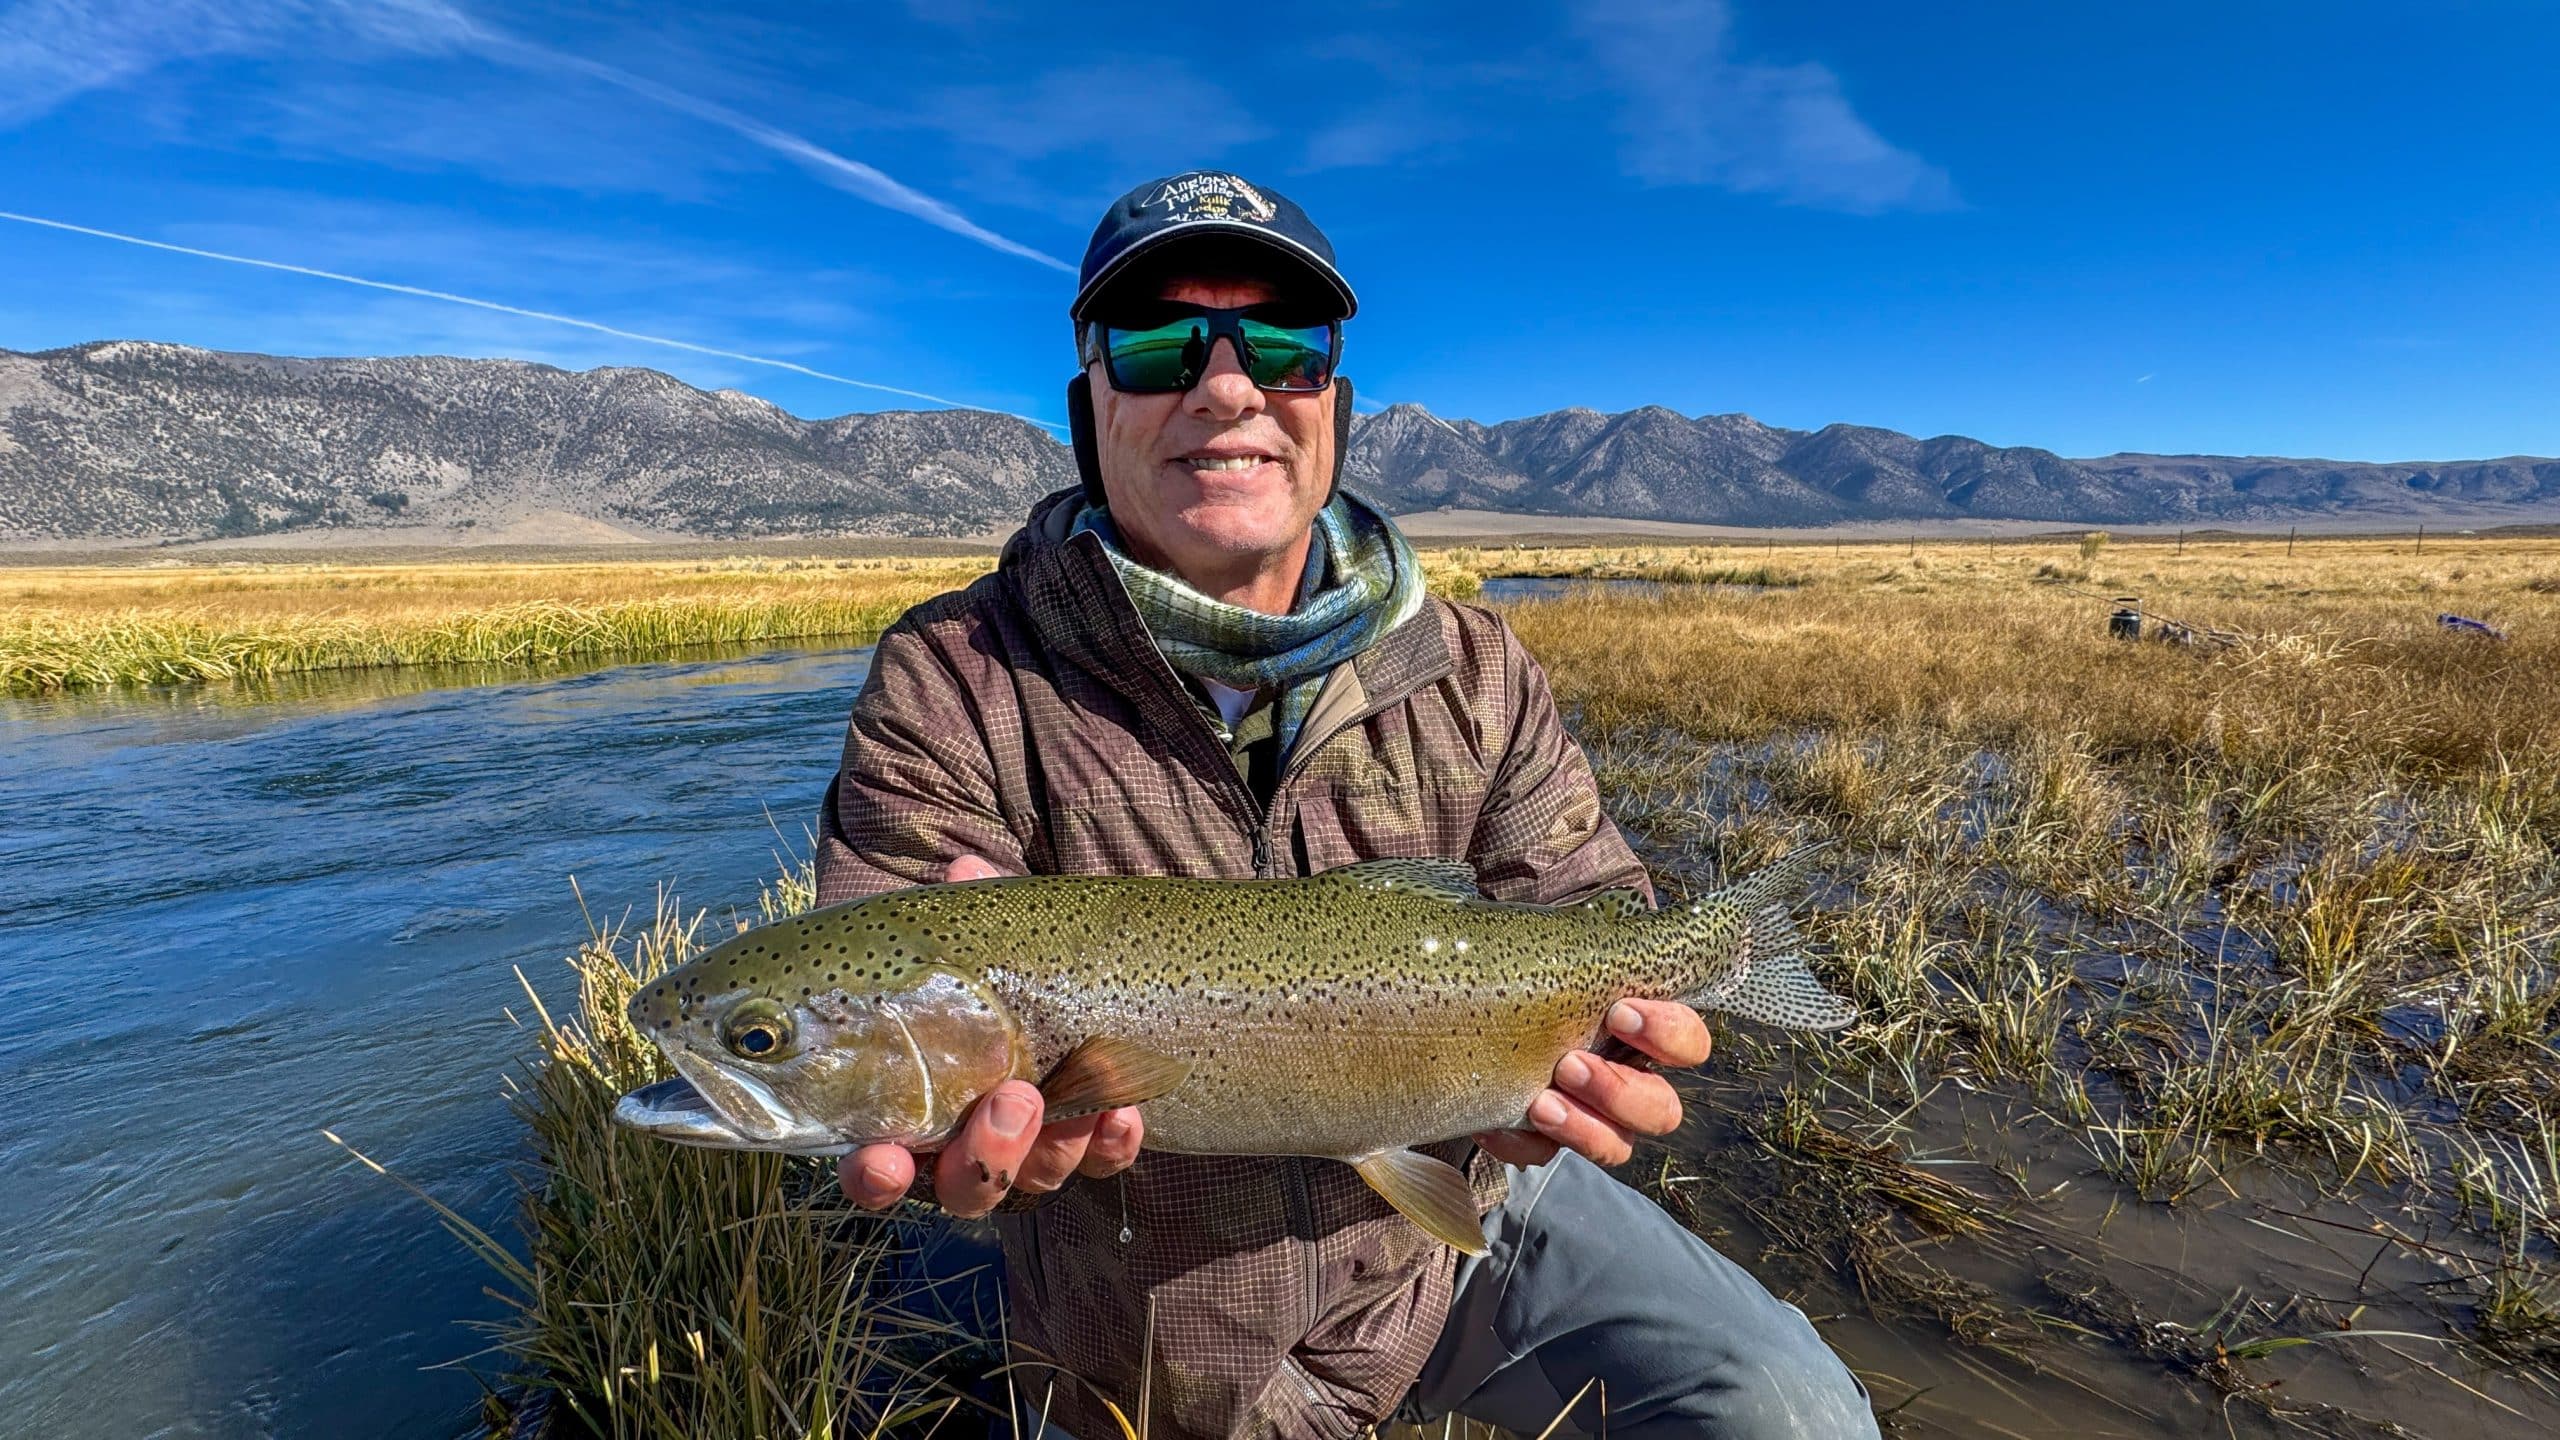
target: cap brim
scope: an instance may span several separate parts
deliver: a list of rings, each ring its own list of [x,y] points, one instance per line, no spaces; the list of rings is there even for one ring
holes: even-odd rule
[[[1070,308],[1070,319],[1083,321],[1088,307],[1141,260],[1164,253],[1170,247],[1207,240],[1243,239],[1265,246],[1312,282],[1320,293],[1330,294],[1339,301],[1341,319],[1350,319],[1357,309],[1356,295],[1334,266],[1309,248],[1263,227],[1238,221],[1208,219],[1182,222],[1152,233],[1114,258],[1079,290]]]

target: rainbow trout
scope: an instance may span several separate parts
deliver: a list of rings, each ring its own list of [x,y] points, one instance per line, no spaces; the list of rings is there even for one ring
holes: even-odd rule
[[[615,1119],[673,1142],[832,1155],[880,1141],[928,1151],[948,1139],[975,1099],[1008,1077],[1038,1081],[1053,1120],[1127,1104],[1143,1106],[1146,1147],[1170,1152],[1338,1157],[1427,1232],[1470,1253],[1484,1248],[1465,1176],[1411,1147],[1520,1124],[1566,1052],[1599,1042],[1607,1009],[1622,997],[1673,999],[1773,1025],[1824,1030],[1850,1023],[1856,1011],[1806,970],[1788,911],[1806,876],[1802,850],[1716,894],[1654,911],[1632,889],[1556,907],[1486,901],[1463,863],[1381,859],[1292,880],[1023,877],[917,887],[808,913],[733,937],[639,991],[628,1006],[633,1025],[661,1046],[679,1076],[624,1096]]]

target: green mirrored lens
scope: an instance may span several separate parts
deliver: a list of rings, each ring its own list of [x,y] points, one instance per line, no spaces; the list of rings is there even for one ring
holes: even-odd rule
[[[1208,340],[1205,322],[1195,318],[1144,329],[1105,328],[1106,356],[1114,386],[1133,391],[1188,390],[1205,367]]]
[[[1246,350],[1244,366],[1255,383],[1263,388],[1293,390],[1321,390],[1330,380],[1332,332],[1329,326],[1289,327],[1247,318],[1240,323]]]
[[[1257,386],[1273,391],[1316,391],[1330,384],[1336,331],[1331,323],[1292,325],[1244,316],[1230,310],[1179,316],[1156,325],[1103,325],[1103,350],[1113,387],[1130,392],[1187,391],[1200,380],[1217,337],[1234,336],[1243,368]]]

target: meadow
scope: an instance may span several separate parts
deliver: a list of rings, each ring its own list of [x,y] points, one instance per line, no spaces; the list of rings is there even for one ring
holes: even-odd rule
[[[260,679],[322,671],[471,664],[537,664],[610,655],[661,656],[700,646],[872,636],[915,602],[967,582],[987,569],[992,557],[880,558],[738,556],[696,560],[331,563],[238,562],[214,565],[34,567],[0,570],[0,694],[36,694],[114,686]]]
[[[1610,807],[1671,895],[1706,889],[1807,841],[1829,842],[1808,917],[1818,968],[1865,1016],[1839,1036],[1801,1037],[1720,1024],[1716,1060],[1689,1085],[1691,1125],[1630,1169],[1663,1203],[1815,1315],[1903,1434],[2228,1434],[2551,1433],[2560,1398],[2560,542],[2531,540],[2124,542],[1436,549],[1434,585],[1457,596],[1510,574],[1631,580],[1508,605],[1597,766]],[[900,1266],[913,1226],[848,1213],[816,1164],[682,1152],[607,1127],[611,1098],[659,1069],[619,1016],[631,987],[689,952],[707,922],[671,898],[651,920],[600,928],[578,957],[579,1011],[526,1017],[536,1043],[518,1096],[538,1148],[520,1246],[480,1239],[521,1308],[497,1338],[520,1390],[492,1398],[494,1426],[535,1393],[569,1432],[638,1436],[960,1433],[1068,1378],[1001,1364],[982,1327]],[[647,604],[662,579],[691,597],[955,584],[973,562],[907,571],[747,573],[598,574],[569,604]],[[280,629],[317,588],[286,577],[213,598],[137,578],[59,585],[57,615],[258,614]],[[512,572],[473,591],[458,576],[385,583],[380,614],[527,603],[538,580]],[[2135,595],[2173,639],[2108,637],[2114,595]],[[765,898],[769,916],[807,903],[806,877],[785,874]],[[2488,621],[2505,639],[2443,628],[2442,611]]]

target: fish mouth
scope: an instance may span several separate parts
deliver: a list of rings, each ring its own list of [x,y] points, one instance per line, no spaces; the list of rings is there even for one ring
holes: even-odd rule
[[[762,1150],[815,1155],[842,1154],[854,1147],[840,1136],[793,1113],[756,1077],[732,1071],[692,1052],[680,1042],[662,1039],[661,1046],[679,1075],[635,1089],[618,1099],[612,1116],[617,1123],[673,1142],[710,1148]]]
[[[717,1148],[751,1148],[755,1142],[728,1125],[690,1081],[679,1076],[648,1084],[620,1097],[612,1114],[616,1123],[674,1141]]]

